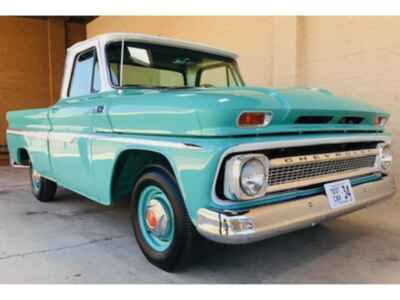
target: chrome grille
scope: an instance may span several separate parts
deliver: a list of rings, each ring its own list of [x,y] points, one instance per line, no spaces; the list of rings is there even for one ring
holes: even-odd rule
[[[274,168],[270,170],[269,185],[273,185],[296,181],[301,179],[320,176],[334,173],[343,172],[354,170],[367,167],[373,167],[375,162],[375,156],[371,156],[361,157],[350,159],[341,160],[335,161],[330,161],[306,164],[294,166],[282,167]]]
[[[337,180],[354,176],[358,176],[376,171],[376,166],[377,149],[366,149],[360,150],[342,152],[328,153],[273,159],[270,162],[270,166],[268,180],[269,185],[268,192],[305,186],[333,180]]]

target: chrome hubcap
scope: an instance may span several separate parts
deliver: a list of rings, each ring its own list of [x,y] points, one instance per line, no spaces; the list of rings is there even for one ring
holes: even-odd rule
[[[146,207],[145,218],[147,227],[149,231],[157,237],[161,239],[167,235],[168,231],[168,225],[169,223],[168,214],[161,203],[157,199],[153,199],[148,202]]]
[[[171,244],[173,240],[175,232],[174,212],[171,204],[167,196],[161,189],[154,185],[148,185],[141,193],[138,200],[138,220],[141,233],[145,241],[153,250],[161,252],[166,250]]]

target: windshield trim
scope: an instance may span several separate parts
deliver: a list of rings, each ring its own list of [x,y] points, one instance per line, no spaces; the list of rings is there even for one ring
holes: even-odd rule
[[[120,40],[111,40],[106,42],[104,46],[104,53],[106,64],[105,64],[107,77],[106,79],[110,87],[116,90],[133,89],[129,85],[125,86],[115,85],[111,77],[110,63],[108,57],[108,47],[110,44],[121,43],[121,47],[127,42],[136,44],[140,44],[155,45],[148,42],[139,42],[134,40],[124,39]],[[244,87],[246,83],[244,82],[237,63],[237,60],[231,57],[218,55],[202,51],[193,50],[181,47],[164,45],[160,45],[160,46],[180,49],[188,51],[203,53],[207,55],[213,56],[225,59],[226,61],[230,61],[240,81],[240,84]],[[197,86],[187,86],[187,79],[185,74],[181,73],[184,78],[184,82],[185,86],[181,87],[182,89],[187,88],[202,88]],[[161,87],[163,86],[157,87],[152,86],[146,87],[144,86],[139,89],[167,89],[170,87]],[[177,87],[171,87],[171,89],[177,89]]]

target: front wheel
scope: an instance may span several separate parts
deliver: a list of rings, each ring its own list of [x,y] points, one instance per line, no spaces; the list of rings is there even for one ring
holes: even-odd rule
[[[161,168],[154,168],[143,174],[134,187],[131,198],[131,219],[135,235],[138,243],[143,253],[151,263],[164,270],[170,272],[182,267],[188,263],[190,256],[193,243],[197,237],[195,230],[187,214],[182,197],[175,179],[169,172]]]
[[[37,199],[41,202],[49,202],[53,200],[57,189],[57,184],[54,182],[47,179],[43,177],[34,169],[32,165],[31,164],[30,171],[30,179],[32,192]]]

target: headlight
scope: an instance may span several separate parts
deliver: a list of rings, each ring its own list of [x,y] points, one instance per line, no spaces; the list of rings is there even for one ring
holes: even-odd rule
[[[380,127],[384,127],[386,124],[388,120],[388,118],[383,116],[378,116],[374,118],[374,126]]]
[[[236,155],[227,161],[225,171],[224,194],[228,199],[243,200],[255,199],[264,196],[268,184],[268,160],[266,156],[261,154],[247,154],[245,155]]]
[[[390,144],[391,143],[380,143],[379,145],[378,143],[379,157],[379,166],[383,173],[387,173],[390,171],[392,164],[392,159],[393,161],[392,154]]]
[[[260,191],[264,185],[266,177],[265,170],[263,163],[259,159],[253,158],[249,160],[242,166],[240,178],[240,184],[241,188],[247,195],[252,196],[257,195]]]

